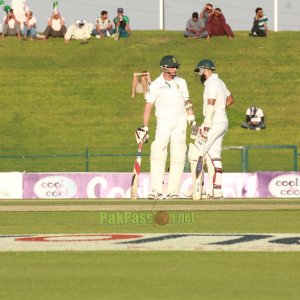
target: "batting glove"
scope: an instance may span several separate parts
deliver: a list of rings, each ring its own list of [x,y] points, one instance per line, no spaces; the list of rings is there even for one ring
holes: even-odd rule
[[[144,125],[140,127],[136,130],[135,135],[137,144],[142,143],[140,142],[147,143],[149,138],[148,130],[148,126],[144,126]]]
[[[198,139],[202,142],[206,142],[208,138],[208,134],[209,128],[205,127],[203,127],[201,126],[199,130],[199,132]]]

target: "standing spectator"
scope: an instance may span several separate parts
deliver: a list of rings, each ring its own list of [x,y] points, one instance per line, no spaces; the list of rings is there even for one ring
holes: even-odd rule
[[[36,37],[36,19],[34,15],[33,17],[33,12],[29,10],[29,11],[26,12],[26,19],[24,23],[23,34],[23,39],[26,40],[28,35],[30,38],[30,40],[34,40],[32,39]]]
[[[228,38],[231,39],[235,36],[234,35],[232,31],[230,26],[227,24],[224,16],[220,8],[215,8],[217,9],[214,9],[207,22],[206,27],[207,33],[208,31],[207,40],[208,40],[213,36],[220,36],[227,35]]]
[[[3,21],[3,27],[2,38],[3,40],[5,36],[18,36],[18,39],[20,39],[21,30],[20,26],[20,22],[17,20],[15,15],[13,9],[9,8],[11,9],[8,11],[6,16],[4,16]]]
[[[202,22],[201,27],[205,27],[209,18],[212,13],[213,9],[213,5],[209,3],[207,3],[204,7],[200,13],[200,21]]]
[[[193,38],[199,38],[207,36],[207,32],[204,30],[204,26],[201,27],[201,23],[199,19],[197,11],[192,14],[192,18],[188,19],[187,23],[186,24],[186,30],[184,33],[184,37]]]
[[[200,61],[194,71],[198,73],[200,80],[204,85],[203,100],[203,110],[204,120],[202,125],[200,126],[198,138],[201,143],[205,142],[205,154],[204,156],[208,172],[208,186],[206,194],[208,198],[223,198],[222,187],[222,163],[221,159],[222,141],[228,129],[228,122],[226,108],[227,107],[234,103],[234,99],[224,83],[215,72],[215,65],[211,60],[205,59]],[[192,175],[195,174],[198,156],[194,157],[190,155]]]
[[[242,128],[253,130],[257,130],[264,129],[266,128],[264,115],[262,109],[257,107],[253,105],[254,106],[249,107],[246,112],[246,119],[244,123],[241,124]]]
[[[266,37],[268,34],[268,28],[267,26],[268,18],[267,16],[263,14],[263,9],[260,7],[259,7],[255,9],[256,14],[254,18],[253,26],[249,35],[255,37]]]
[[[24,23],[26,20],[26,12],[29,11],[29,8],[27,4],[27,0],[12,0],[11,2],[11,6],[13,10],[17,20],[22,24],[20,26],[21,28],[22,31],[24,27]]]
[[[102,13],[101,14],[100,17],[97,19],[95,29],[93,29],[92,34],[92,35],[98,37],[96,38],[100,38],[109,37],[113,35],[113,25],[111,21],[108,17],[108,12],[104,10],[100,12]]]
[[[129,37],[131,30],[129,24],[129,20],[128,16],[124,15],[123,16],[124,11],[123,8],[118,8],[117,11],[117,15],[113,20],[113,21],[115,25],[115,31],[114,31],[117,35],[118,37],[122,37],[126,38]]]
[[[67,30],[65,25],[65,21],[63,17],[61,15],[58,10],[54,10],[53,14],[51,16],[48,20],[47,26],[43,34],[38,36],[39,39],[47,39],[50,37],[57,38],[61,38],[65,35]]]
[[[76,23],[69,26],[67,31],[65,35],[65,39],[64,40],[65,44],[70,43],[68,42],[72,39],[79,40],[83,40],[82,43],[87,43],[87,41],[90,37],[90,27],[88,23],[87,24],[85,20],[77,20]]]
[[[189,98],[189,94],[186,81],[182,78],[177,76],[177,70],[180,64],[174,56],[168,55],[161,58],[160,64],[162,74],[150,84],[150,89],[145,96],[146,101],[143,118],[143,125],[137,129],[136,134],[137,143],[144,142],[148,137],[148,125],[152,109],[155,104],[155,113],[157,120],[155,139],[151,146],[150,163],[150,171],[151,191],[147,198],[152,199],[161,199],[163,196],[163,181],[168,152],[168,145],[170,142],[170,169],[167,190],[167,199],[177,199],[182,175],[185,163],[186,148],[186,134],[187,120],[191,125],[195,120],[192,107]]]

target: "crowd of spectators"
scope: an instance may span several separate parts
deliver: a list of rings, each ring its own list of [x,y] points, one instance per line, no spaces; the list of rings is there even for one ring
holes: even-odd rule
[[[192,17],[188,19],[186,23],[186,27],[184,33],[184,37],[191,38],[205,38],[209,41],[212,36],[226,36],[231,40],[234,36],[234,35],[230,26],[226,21],[224,14],[220,8],[215,8],[211,3],[207,3],[199,14],[196,12],[192,12]],[[255,15],[254,19],[253,26],[249,35],[255,37],[265,37],[268,33],[268,29],[267,25],[268,19],[266,15],[264,15],[262,7],[258,7],[255,11]]]
[[[53,12],[48,20],[43,33],[37,33],[37,21],[35,16],[27,4],[27,0],[11,0],[11,6],[4,6],[4,10],[6,14],[3,19],[2,32],[2,40],[7,36],[17,36],[18,39],[31,40],[35,39],[46,40],[50,37],[55,38],[64,38],[66,44],[73,39],[87,41],[92,36],[99,38],[112,38],[116,40],[120,38],[128,38],[131,33],[128,16],[124,14],[124,8],[117,8],[117,14],[111,21],[106,10],[102,10],[95,24],[89,23],[82,19],[76,21],[67,28],[65,24],[65,20],[58,9],[58,1],[54,1]],[[184,37],[191,38],[205,38],[209,41],[211,37],[218,36],[226,36],[231,40],[234,36],[232,30],[220,8],[215,8],[211,3],[207,3],[200,12],[193,12],[191,18],[187,19]],[[255,9],[255,15],[252,28],[248,36],[257,37],[266,37],[268,34],[268,18],[263,12],[263,8],[259,7]]]
[[[10,5],[5,5],[4,7],[5,15],[3,19],[2,32],[2,40],[7,36],[17,36],[18,39],[29,40],[37,39],[40,40],[46,40],[50,37],[55,38],[63,38],[66,44],[71,40],[82,40],[83,43],[87,43],[87,41],[91,36],[95,36],[97,38],[111,38],[118,40],[121,38],[129,38],[131,31],[128,16],[124,15],[124,8],[117,8],[117,13],[112,22],[108,16],[108,12],[106,10],[102,10],[99,17],[96,20],[96,24],[89,23],[82,19],[76,21],[67,28],[65,24],[65,20],[64,18],[58,9],[58,2],[54,0],[53,10],[50,17],[47,22],[45,30],[41,33],[37,33],[37,21],[35,16],[27,4],[27,0],[12,0]]]

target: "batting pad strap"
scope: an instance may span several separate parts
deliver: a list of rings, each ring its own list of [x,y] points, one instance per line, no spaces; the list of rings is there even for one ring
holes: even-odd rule
[[[205,117],[203,125],[204,125],[204,127],[210,128],[212,127],[213,117],[215,112],[215,108],[214,105],[208,104],[206,107],[205,113]]]

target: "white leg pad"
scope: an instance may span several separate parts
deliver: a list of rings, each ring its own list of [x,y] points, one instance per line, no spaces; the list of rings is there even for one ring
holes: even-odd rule
[[[208,184],[207,193],[210,196],[218,196],[222,195],[222,189],[221,185],[222,181],[222,165],[221,158],[212,158],[207,154],[205,158],[206,158],[206,162],[208,170],[208,176],[209,180]]]
[[[208,182],[206,192],[207,196],[213,196],[213,183],[215,171],[213,163],[211,158],[209,154],[206,154],[205,157],[205,162],[207,167],[208,175]]]
[[[150,175],[151,187],[151,191],[155,191],[162,195],[163,192],[163,180],[165,172],[165,168],[167,157],[167,145],[164,144],[156,141],[155,141],[151,144],[150,165]]]
[[[214,167],[215,172],[213,180],[214,196],[218,196],[222,195],[222,165],[221,158],[214,158],[212,160]]]
[[[181,181],[181,179],[184,168],[187,148],[185,143],[171,143],[170,148],[170,169],[168,182],[167,193],[168,194],[178,195]]]

